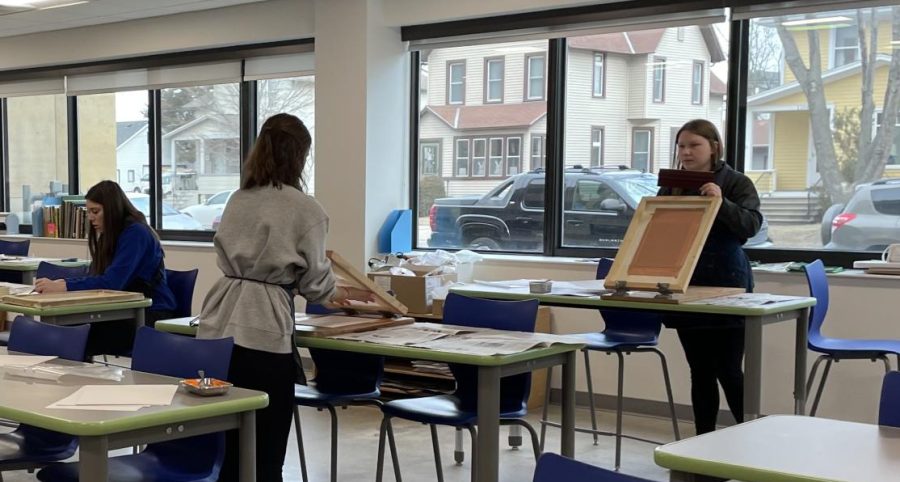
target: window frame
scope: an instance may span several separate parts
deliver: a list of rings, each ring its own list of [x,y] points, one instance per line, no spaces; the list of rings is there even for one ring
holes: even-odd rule
[[[666,100],[666,83],[667,57],[652,55],[652,63],[651,94],[652,102],[656,104],[664,104]],[[657,84],[659,84],[659,96],[657,96]],[[657,79],[657,75],[659,72],[659,79]]]
[[[595,125],[591,126],[590,149],[590,154],[589,167],[602,167],[604,162],[605,146],[605,126]],[[598,134],[598,140],[595,141],[594,133]],[[595,144],[599,143],[599,150],[595,150],[598,146]]]
[[[445,105],[466,105],[466,87],[467,63],[465,59],[447,60],[446,63],[445,101]],[[461,89],[461,99],[458,101],[454,101],[452,97],[452,86],[453,88],[452,76],[453,66],[462,66]]]
[[[418,156],[419,158],[419,173],[420,177],[431,176],[443,177],[443,161],[442,157],[443,151],[443,138],[427,138],[425,139],[420,139],[419,144]],[[424,165],[424,149],[426,145],[433,145],[437,147],[436,152],[436,172],[432,174],[425,172]]]
[[[523,102],[541,101],[545,101],[546,97],[547,74],[546,63],[546,55],[543,53],[529,53],[524,56],[525,73],[524,77]],[[532,76],[531,61],[540,58],[543,64],[542,67],[540,80],[541,82],[540,95],[536,96],[532,95],[531,86]]]
[[[593,98],[605,98],[607,89],[607,52],[593,51],[592,60],[592,82],[591,89]],[[598,82],[598,60],[600,60],[599,65],[599,84]],[[596,88],[599,85],[600,89],[599,94]]]
[[[849,25],[851,26],[835,27],[830,30],[829,51],[829,69],[835,69],[860,60],[861,51],[860,50],[860,40],[857,34],[855,37],[857,42],[855,46],[838,46],[838,31],[856,31],[857,27],[856,25]],[[855,50],[855,60],[838,64],[839,51],[848,51],[850,50]]]
[[[531,134],[529,142],[529,170],[532,171],[538,169],[545,169],[546,163],[546,134]],[[540,165],[536,166],[534,161],[535,157],[534,150],[535,141],[539,141],[539,152],[536,157],[539,159]]]
[[[630,159],[632,169],[639,169],[635,167],[635,153],[636,155],[635,144],[636,134],[639,132],[648,132],[647,153],[647,165],[644,171],[647,172],[652,172],[654,164],[655,132],[655,128],[651,127],[637,126],[631,128]]]
[[[692,64],[691,93],[691,105],[704,105],[703,98],[704,100],[705,76],[705,62],[701,60],[694,60]],[[699,77],[697,70],[698,66],[700,68],[699,73]]]
[[[483,63],[483,104],[503,104],[505,96],[505,80],[506,74],[505,63],[505,56],[493,56],[489,57],[485,57]],[[490,89],[492,81],[490,77],[492,64],[499,64],[501,69],[501,74],[500,78],[492,82],[499,82],[500,86],[499,98],[490,98]]]

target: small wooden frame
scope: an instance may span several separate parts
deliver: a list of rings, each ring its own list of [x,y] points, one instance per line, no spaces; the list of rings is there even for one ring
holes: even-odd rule
[[[144,295],[140,293],[100,289],[98,290],[87,290],[56,293],[51,293],[20,295],[8,295],[0,298],[0,302],[7,304],[39,309],[46,308],[90,304],[97,304],[144,300]]]
[[[349,305],[344,306],[330,305],[332,307],[358,312],[385,313],[404,315],[408,312],[408,308],[382,288],[369,279],[362,273],[357,270],[336,252],[330,250],[325,253],[332,263],[332,269],[336,278],[336,285],[357,288],[367,290],[373,293],[375,301],[366,303],[351,301]]]
[[[629,226],[610,271],[604,282],[606,288],[619,290],[620,297],[623,290],[657,291],[664,295],[686,291],[701,251],[722,201],[717,197],[683,196],[643,197]]]
[[[296,316],[295,321],[296,333],[313,336],[331,336],[377,329],[414,323],[414,319],[409,317],[381,318],[371,316],[349,316],[341,314],[334,315]]]

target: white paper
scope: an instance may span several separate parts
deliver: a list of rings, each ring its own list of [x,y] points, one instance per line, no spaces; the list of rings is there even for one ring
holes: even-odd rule
[[[131,412],[140,410],[140,409],[148,407],[147,405],[60,405],[60,401],[47,406],[46,408],[51,409],[81,410],[100,411],[122,411]]]
[[[178,388],[178,385],[85,385],[69,396],[54,403],[57,407],[70,406],[115,405],[125,405],[166,406],[170,405]]]
[[[364,332],[341,335],[335,335],[333,338],[366,342],[395,346],[414,346],[429,341],[465,332],[463,328],[456,328],[438,324],[428,323],[416,323],[416,324],[385,328]]]
[[[56,356],[19,355],[0,354],[0,367],[3,367],[11,365],[18,366],[32,366],[52,360],[56,359]]]
[[[761,293],[743,293],[693,301],[685,304],[707,305],[741,307],[754,307],[765,306],[783,302],[794,301],[803,298],[801,297],[780,295]]]
[[[8,290],[8,294],[13,295],[18,295],[30,293],[34,290],[34,286],[30,285],[14,283],[6,282],[0,282],[0,288],[5,288]]]

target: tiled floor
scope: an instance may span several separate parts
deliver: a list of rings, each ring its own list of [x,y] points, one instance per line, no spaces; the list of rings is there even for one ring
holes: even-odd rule
[[[340,427],[338,480],[343,481],[373,481],[376,462],[380,412],[370,407],[353,407],[338,412]],[[429,430],[425,425],[394,420],[403,480],[416,482],[436,480]],[[302,409],[301,413],[309,473],[311,481],[329,481],[329,424],[327,411],[317,412],[311,409]],[[668,480],[668,472],[653,463],[652,456],[654,445],[623,439],[622,472],[658,481]],[[535,464],[526,433],[525,444],[520,450],[509,450],[505,443],[501,444],[500,480],[506,482],[527,482],[531,480]],[[595,465],[612,468],[614,459],[614,437],[601,437],[598,445],[594,446],[590,435],[577,433],[576,438],[576,458]],[[443,426],[440,430],[444,475],[446,482],[470,481],[470,457],[468,451],[468,435],[466,435],[466,459],[461,466],[453,462],[454,430]],[[625,431],[636,436],[667,442],[673,440],[670,422],[666,419],[637,416],[625,416]],[[301,481],[296,442],[292,431],[283,473],[285,481]],[[36,477],[24,471],[3,473],[4,482],[34,481]],[[548,450],[557,451],[559,446],[558,430],[548,428]],[[603,411],[599,421],[603,430],[611,430],[614,425],[614,415]],[[577,416],[577,424],[589,426],[588,410],[579,408]],[[394,481],[390,459],[386,456],[385,482]],[[683,434],[693,433],[693,427],[682,423],[681,430]],[[539,430],[537,412],[528,418]],[[505,440],[506,429],[502,427],[501,434]]]

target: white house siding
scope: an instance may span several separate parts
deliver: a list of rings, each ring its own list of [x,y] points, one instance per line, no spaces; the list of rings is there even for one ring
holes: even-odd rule
[[[647,117],[647,105],[650,101],[650,75],[648,72],[648,64],[651,57],[647,55],[636,55],[628,57],[627,61],[628,80],[627,83],[628,107],[626,117],[629,119],[643,119]]]
[[[147,128],[143,127],[134,135],[116,149],[116,167],[121,177],[118,181],[123,189],[127,191],[141,190],[141,177],[143,176],[145,167],[149,170],[149,147],[147,137]],[[128,170],[134,170],[134,182],[128,182]]]

